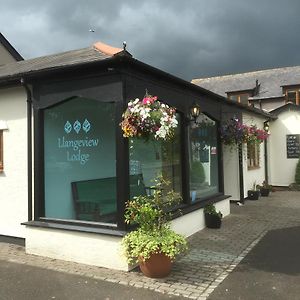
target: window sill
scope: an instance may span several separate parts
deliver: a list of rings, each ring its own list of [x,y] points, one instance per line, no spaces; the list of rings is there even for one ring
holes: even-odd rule
[[[41,220],[39,221],[30,221],[21,223],[22,225],[36,227],[53,229],[64,230],[74,231],[88,233],[102,234],[123,237],[126,233],[126,232],[118,230],[115,225],[110,226],[106,224],[106,227],[99,227],[99,224],[97,227],[92,224],[85,223],[84,225],[77,224],[65,221],[51,221]]]
[[[255,166],[251,167],[248,167],[247,170],[255,170],[260,169],[260,166]]]
[[[197,210],[204,208],[205,205],[210,204],[214,204],[223,200],[230,198],[232,196],[220,194],[217,194],[213,196],[208,198],[196,200],[195,202],[188,204],[182,207],[180,207],[180,213],[175,214],[173,217],[173,219]]]

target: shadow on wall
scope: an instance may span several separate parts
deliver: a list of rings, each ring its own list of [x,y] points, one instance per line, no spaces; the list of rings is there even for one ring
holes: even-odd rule
[[[23,88],[21,87],[17,87],[19,88],[12,88],[6,89],[1,91],[0,98],[1,109],[0,112],[0,120],[10,121],[14,120],[18,120],[22,119],[26,120],[27,116],[27,101],[26,103],[27,98],[26,94]]]
[[[274,273],[282,273],[290,275],[296,275],[300,274],[300,261],[299,257],[300,249],[300,226],[288,228],[273,230],[267,233],[255,247],[248,254],[241,263],[240,267],[246,271],[249,268],[253,268],[264,271]]]

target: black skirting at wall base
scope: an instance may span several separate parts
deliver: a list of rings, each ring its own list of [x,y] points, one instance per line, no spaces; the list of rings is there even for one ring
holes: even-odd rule
[[[15,245],[25,246],[25,239],[23,238],[8,236],[4,235],[0,235],[0,242],[2,243],[17,244]]]

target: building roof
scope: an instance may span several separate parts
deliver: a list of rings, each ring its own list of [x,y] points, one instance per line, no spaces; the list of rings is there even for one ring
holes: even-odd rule
[[[24,60],[23,58],[17,51],[9,42],[0,32],[0,44],[2,44],[5,48],[16,61],[19,61]]]
[[[97,44],[87,48],[76,50],[69,51],[51,55],[25,60],[0,66],[0,81],[9,81],[22,76],[27,75],[38,73],[42,71],[48,71],[82,64],[95,62],[100,61],[111,58],[116,52],[101,51],[101,47]],[[122,49],[116,48],[112,48],[118,50],[122,51]]]
[[[143,70],[156,74],[174,82],[202,93],[211,97],[220,102],[224,102],[226,98],[200,86],[191,83],[144,63],[136,59],[132,58],[132,55],[124,49],[116,48],[99,42],[90,47],[77,50],[73,50],[61,53],[35,58],[17,62],[7,64],[0,67],[0,84],[6,84],[18,82],[23,77],[35,77],[54,71],[63,71],[76,66],[85,66],[99,62],[109,61],[121,56],[127,58],[130,63]],[[226,103],[236,107],[265,117],[272,118],[270,114],[261,110],[240,104],[235,101],[228,100]]]
[[[293,66],[295,67],[290,67],[271,69],[237,74],[205,78],[193,79],[191,82],[225,97],[227,96],[227,92],[241,91],[255,89],[257,79],[260,86],[259,91],[257,95],[248,99],[251,100],[283,97],[282,86],[300,85],[300,66]]]
[[[275,109],[269,112],[275,116],[277,116],[283,112],[288,111],[288,110],[291,111],[300,111],[300,106],[298,105],[296,105],[292,103],[286,103],[286,104]]]

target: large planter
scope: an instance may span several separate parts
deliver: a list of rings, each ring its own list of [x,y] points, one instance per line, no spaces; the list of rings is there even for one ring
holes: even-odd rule
[[[248,200],[258,200],[259,196],[259,191],[257,191],[249,190],[248,193]]]
[[[221,223],[222,221],[220,217],[221,216],[206,213],[204,214],[205,218],[205,223],[208,228],[219,228],[221,227]]]
[[[268,188],[261,188],[260,191],[260,195],[264,197],[268,197],[270,192],[270,189]]]
[[[171,271],[172,263],[170,258],[163,253],[155,253],[150,256],[150,258],[144,261],[141,258],[139,261],[139,265],[142,272],[145,276],[152,278],[162,278],[168,276]]]

